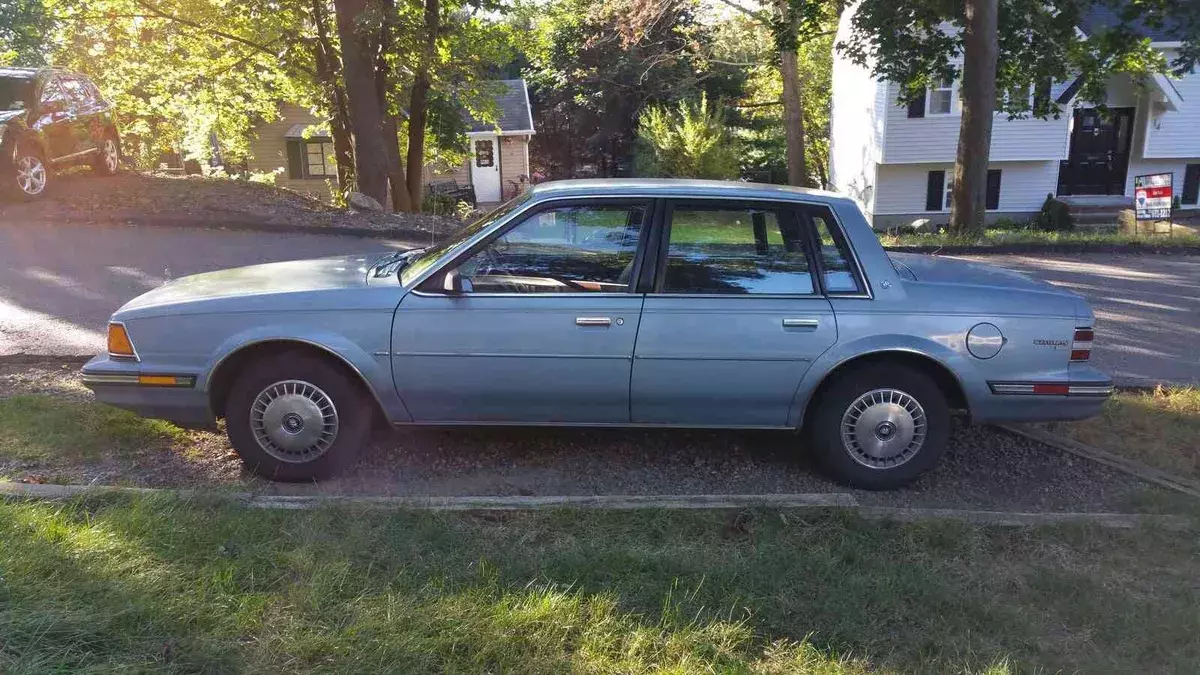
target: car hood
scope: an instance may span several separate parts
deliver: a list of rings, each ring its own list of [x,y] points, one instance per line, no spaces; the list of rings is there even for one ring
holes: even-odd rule
[[[214,299],[363,287],[367,285],[367,274],[380,255],[359,255],[263,264],[199,274],[180,278],[169,282],[130,301],[120,311],[132,310],[159,305],[185,303]]]
[[[1070,292],[1021,273],[990,265],[945,257],[910,253],[888,253],[889,257],[898,268],[898,272],[902,277],[921,282],[960,284],[1007,289],[1046,291],[1074,295]],[[904,271],[912,272],[910,276]]]

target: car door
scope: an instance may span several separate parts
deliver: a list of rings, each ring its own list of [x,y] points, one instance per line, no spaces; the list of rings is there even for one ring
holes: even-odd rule
[[[97,116],[98,112],[97,107],[85,82],[74,76],[67,76],[60,77],[60,83],[70,103],[71,109],[71,131],[75,138],[75,152],[84,152],[96,149],[100,146],[100,139],[103,133],[102,126]]]
[[[396,386],[414,419],[423,422],[478,422],[620,424],[629,422],[629,376],[643,298],[631,291],[639,261],[640,240],[646,237],[649,200],[590,200],[552,203],[533,207],[493,236],[445,266],[403,299],[396,313],[393,330],[392,363]],[[461,289],[447,291],[445,279],[452,271],[460,277]]]
[[[698,200],[674,200],[664,205],[653,291],[645,300],[636,346],[631,382],[631,416],[634,423],[710,426],[776,427],[785,425],[792,399],[810,363],[836,342],[837,328],[831,305],[821,292],[810,223],[795,205],[787,203]]]
[[[73,154],[77,151],[77,139],[72,125],[73,105],[70,99],[60,85],[57,76],[46,80],[40,90],[38,98],[38,108],[31,126],[43,136],[49,161],[55,161]]]

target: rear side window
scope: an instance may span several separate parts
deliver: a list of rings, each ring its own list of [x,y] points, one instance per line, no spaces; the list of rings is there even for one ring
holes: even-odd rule
[[[818,242],[824,287],[829,294],[856,294],[864,292],[863,282],[853,264],[848,245],[840,230],[833,221],[832,213],[825,207],[809,207],[805,209],[812,223]]]
[[[671,209],[669,238],[662,293],[682,294],[813,294],[815,286],[800,224],[791,209],[760,208],[750,205],[745,206],[680,204]]]

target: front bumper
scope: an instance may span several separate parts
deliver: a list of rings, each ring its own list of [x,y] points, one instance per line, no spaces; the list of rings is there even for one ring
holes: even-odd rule
[[[215,419],[211,412],[207,395],[195,387],[196,377],[194,373],[182,373],[142,372],[140,364],[133,361],[114,359],[106,355],[98,355],[82,367],[82,383],[93,391],[98,401],[134,412],[145,417],[163,419],[185,428],[205,429],[214,427]],[[174,378],[174,384],[166,384],[167,378]],[[142,384],[149,381],[155,384]]]

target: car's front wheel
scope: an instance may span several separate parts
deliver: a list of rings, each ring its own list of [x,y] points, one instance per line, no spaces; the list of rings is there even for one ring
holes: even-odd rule
[[[113,175],[117,173],[120,167],[120,152],[119,143],[114,134],[110,133],[105,135],[104,139],[100,146],[99,153],[95,156],[93,167],[96,172],[102,175]]]
[[[369,438],[373,408],[371,402],[358,384],[327,360],[304,354],[280,354],[252,364],[235,381],[228,397],[225,412],[228,437],[247,468],[266,478],[281,481],[306,481],[326,478],[348,463]]]
[[[890,489],[905,485],[933,467],[945,450],[949,438],[950,414],[945,394],[933,379],[921,371],[901,365],[873,364],[843,374],[820,393],[814,415],[809,421],[810,436],[816,458],[826,471],[840,481],[854,487],[869,489]]]
[[[20,199],[33,199],[41,196],[45,193],[50,181],[50,171],[42,153],[34,146],[27,143],[18,143],[14,156],[13,164],[9,173],[7,190]]]

